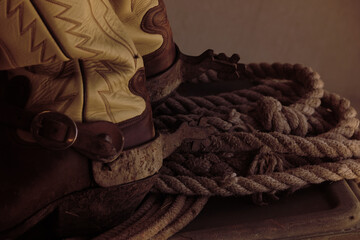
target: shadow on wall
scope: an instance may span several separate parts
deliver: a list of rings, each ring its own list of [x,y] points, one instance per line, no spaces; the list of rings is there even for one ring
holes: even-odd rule
[[[360,112],[360,66],[360,1],[356,0],[266,0],[184,0],[180,1],[172,0],[166,0],[168,15],[173,31],[175,41],[184,53],[196,55],[209,48],[213,49],[217,52],[224,52],[228,54],[239,53],[244,63],[256,62],[279,62],[300,63],[311,67],[320,74],[325,82],[325,89],[339,94],[351,100],[353,106]]]

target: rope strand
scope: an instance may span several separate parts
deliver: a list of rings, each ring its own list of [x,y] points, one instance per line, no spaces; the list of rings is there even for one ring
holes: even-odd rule
[[[299,188],[303,187],[309,184],[318,184],[327,181],[338,181],[344,179],[355,179],[360,177],[360,159],[350,159],[332,163],[322,163],[318,165],[309,165],[287,170],[283,172],[276,172],[263,175],[255,175],[244,177],[240,176],[234,177],[231,185],[222,187],[223,183],[216,178],[196,176],[177,176],[161,175],[152,190],[154,192],[159,192],[169,194],[182,194],[187,195],[216,196],[251,195],[249,194],[286,190],[294,187]]]

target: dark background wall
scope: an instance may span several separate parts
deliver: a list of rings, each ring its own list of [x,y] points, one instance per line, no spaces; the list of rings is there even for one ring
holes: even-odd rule
[[[255,62],[278,62],[301,63],[311,67],[320,74],[325,82],[325,88],[330,91],[336,92],[352,101],[353,106],[360,112],[360,1],[356,0],[165,0],[169,19],[172,26],[175,41],[183,52],[192,55],[197,55],[210,47],[217,52],[224,52],[228,54],[239,53],[244,63]]]

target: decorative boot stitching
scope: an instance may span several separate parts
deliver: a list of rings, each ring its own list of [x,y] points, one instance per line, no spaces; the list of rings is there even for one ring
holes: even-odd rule
[[[39,74],[49,76],[47,80],[41,83],[42,87],[43,85],[52,86],[50,90],[50,87],[48,87],[46,92],[40,91],[35,91],[34,99],[45,99],[42,94],[48,95],[48,90],[56,93],[51,101],[42,102],[41,104],[34,104],[31,109],[44,109],[44,106],[51,106],[56,109],[60,112],[65,113],[72,104],[79,92],[73,92],[69,94],[63,95],[64,94],[69,83],[73,79],[69,77],[75,72],[74,61],[68,61],[66,62],[59,62],[43,65],[36,65],[28,67],[25,67],[26,70],[34,74]],[[59,108],[56,106],[62,106],[63,106]]]
[[[1,51],[5,56],[10,64],[12,68],[15,68],[19,65],[16,62],[16,61],[10,50],[3,41],[2,42],[0,38],[0,49]]]
[[[16,14],[18,15],[19,31],[21,37],[22,37],[27,33],[29,33],[30,37],[30,52],[32,53],[38,51],[40,51],[40,62],[42,63],[53,62],[55,61],[57,57],[55,54],[51,56],[46,58],[45,55],[47,43],[47,40],[45,39],[36,44],[35,43],[36,27],[37,23],[36,19],[34,19],[28,24],[24,23],[24,12],[25,10],[24,1],[20,2],[16,7],[12,7],[11,4],[12,1],[8,0],[5,2],[6,8],[6,18],[10,18],[14,16]],[[6,56],[10,59],[14,59],[10,55]],[[11,61],[12,65],[17,63],[15,61]],[[3,45],[2,48],[4,49]],[[4,52],[7,53],[7,51]]]
[[[119,124],[119,126],[123,127],[127,127],[132,125],[142,120],[150,114],[151,116],[151,110],[150,99],[146,88],[145,81],[146,81],[144,68],[140,68],[130,80],[129,83],[129,88],[132,93],[143,98],[146,102],[146,107],[143,113],[142,114],[130,119],[124,121]]]
[[[172,33],[170,29],[170,25],[168,20],[167,17],[166,9],[164,3],[160,0],[159,5],[152,8],[145,14],[141,23],[141,27],[143,31],[152,34],[161,34],[164,40],[162,45],[159,49],[152,53],[146,55],[142,58],[147,58],[151,59],[152,57],[157,55],[164,51],[167,46],[169,39],[172,39]]]
[[[143,31],[152,34],[161,34],[163,38],[163,42],[161,46],[157,50],[153,52],[143,56],[143,58],[145,65],[149,62],[159,57],[160,55],[165,54],[164,57],[161,57],[164,62],[164,59],[169,60],[171,65],[172,58],[175,58],[175,49],[172,36],[171,28],[168,20],[165,6],[163,1],[159,0],[159,5],[150,9],[145,15],[141,23],[141,27]],[[165,66],[163,67],[167,68],[170,66]],[[166,69],[158,69],[162,71]]]
[[[116,73],[118,72],[111,66],[111,64],[105,61],[99,61],[99,65],[103,68],[97,67],[95,71],[95,72],[99,74],[104,80],[105,81],[107,86],[108,86],[108,90],[104,91],[98,91],[98,93],[101,97],[101,98],[104,103],[106,110],[107,114],[111,121],[115,123],[117,121],[116,120],[111,109],[111,107],[107,97],[108,96],[114,92],[114,90],[111,84],[109,78],[108,80],[107,74]]]
[[[131,53],[134,58],[135,69],[136,68],[137,60],[136,62],[137,54],[137,50],[129,44],[123,36],[122,36],[114,30],[112,26],[114,24],[109,23],[107,19],[107,16],[111,16],[109,14],[109,9],[107,5],[105,4],[103,0],[101,1],[105,10],[104,14],[102,18],[103,22],[103,23],[107,24],[105,29],[100,22],[99,22],[97,17],[95,17],[94,13],[94,9],[92,5],[91,0],[87,0],[91,10],[91,15],[93,19],[97,25],[102,31],[104,34],[115,42],[123,46]]]
[[[38,15],[41,19],[43,24],[46,26],[47,30],[50,34],[51,35],[53,40],[55,41],[57,45],[60,49],[63,54],[68,58],[70,58],[70,56],[69,54],[62,45],[54,33],[53,29],[49,26],[47,21],[46,20],[46,19],[38,8],[37,4],[33,1],[35,0],[30,0],[30,1],[38,14]]]
[[[103,53],[102,51],[90,48],[86,46],[89,41],[91,40],[91,36],[81,33],[77,30],[82,26],[82,23],[66,16],[65,15],[72,7],[72,6],[63,2],[54,0],[45,0],[50,3],[55,4],[64,8],[62,11],[54,16],[56,18],[70,23],[74,25],[74,26],[65,31],[67,33],[83,39],[83,40],[76,44],[74,44],[75,47],[87,52],[88,52],[94,55],[92,56],[87,58],[93,58]]]
[[[147,101],[149,100],[149,96],[145,85],[145,75],[144,68],[142,68],[138,70],[133,77],[133,78],[130,79],[129,84],[129,88],[132,93],[143,98]]]

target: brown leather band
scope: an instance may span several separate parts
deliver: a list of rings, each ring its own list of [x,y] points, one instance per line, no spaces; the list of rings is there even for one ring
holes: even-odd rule
[[[55,150],[63,150],[71,146],[91,159],[104,162],[110,162],[117,158],[121,152],[124,146],[124,137],[120,128],[115,124],[109,122],[101,121],[89,123],[79,123],[75,124],[70,118],[60,113],[47,111],[36,114],[17,107],[2,102],[0,105],[0,110],[2,113],[0,116],[0,123],[14,128],[32,132],[34,138],[39,144],[48,149]]]
[[[135,148],[123,151],[119,157],[114,161],[110,163],[102,163],[98,161],[93,161],[92,164],[93,176],[97,185],[104,187],[108,187],[131,182],[139,180],[156,174],[161,168],[163,160],[163,139],[158,136],[152,142],[139,146]]]
[[[0,110],[2,113],[0,116],[0,124],[23,130],[32,133],[34,138],[39,144],[48,149],[57,150],[65,149],[71,146],[91,159],[105,162],[109,162],[113,160],[119,155],[123,148],[126,149],[132,148],[150,141],[154,138],[155,134],[149,97],[145,85],[145,73],[144,69],[139,69],[129,81],[129,88],[132,93],[142,97],[146,103],[146,107],[144,112],[138,116],[115,124],[110,122],[103,121],[76,123],[65,115],[57,112],[46,111],[38,113],[31,112],[24,109],[24,104],[18,104],[14,105],[14,99],[10,96],[3,96],[0,100]],[[14,89],[15,94],[20,86],[26,85],[28,81],[27,77],[18,76],[13,79],[22,81],[9,81],[17,84]]]
[[[142,68],[140,68],[129,81],[129,88],[132,93],[143,98],[146,103],[146,107],[144,111],[141,115],[135,117],[116,124],[122,130],[124,137],[124,149],[128,149],[139,145],[148,142],[154,138],[155,132],[153,124],[152,113],[149,95],[146,86],[145,70]]]
[[[153,106],[157,105],[163,101],[170,96],[172,92],[176,90],[183,81],[182,74],[181,69],[182,71],[182,62],[180,58],[181,53],[176,45],[176,57],[172,65],[164,72],[153,77],[147,78],[146,85],[148,91],[150,95],[150,99]]]

